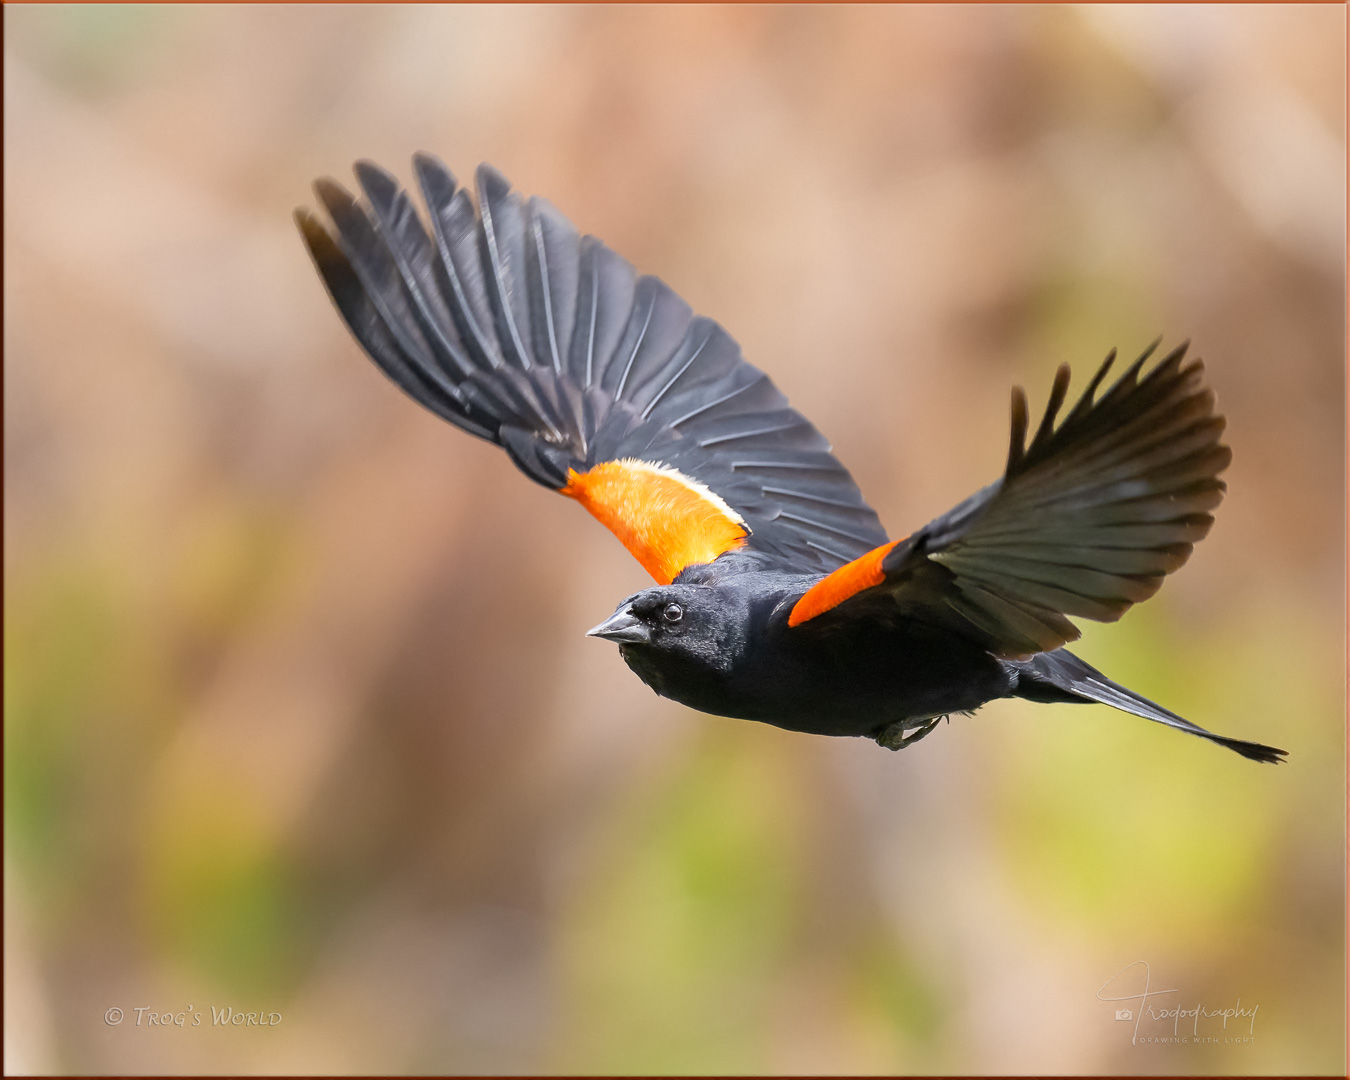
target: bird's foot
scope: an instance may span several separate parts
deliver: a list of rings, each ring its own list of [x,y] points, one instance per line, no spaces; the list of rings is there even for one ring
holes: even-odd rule
[[[928,735],[946,717],[938,716],[921,722],[918,726],[902,721],[891,724],[875,738],[878,745],[891,750],[900,750],[915,743]],[[913,734],[906,735],[907,730],[913,730]]]

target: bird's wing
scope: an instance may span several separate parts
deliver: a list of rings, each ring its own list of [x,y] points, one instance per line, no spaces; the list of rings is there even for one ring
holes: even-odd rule
[[[362,205],[331,179],[315,183],[336,232],[307,210],[296,211],[297,223],[328,291],[353,334],[384,373],[422,405],[462,429],[502,446],[527,476],[580,502],[617,535],[658,582],[669,583],[685,568],[738,548],[764,552],[778,565],[817,573],[832,570],[885,541],[887,534],[820,432],[789,405],[767,376],[741,358],[739,346],[715,321],[694,315],[689,306],[656,277],[638,276],[630,264],[592,236],[583,237],[554,207],[536,197],[525,202],[495,170],[482,165],[477,172],[478,209],[444,166],[429,155],[417,155],[414,165],[432,225],[428,233],[411,200],[390,175],[368,162],[354,167],[368,205]]]
[[[1054,425],[1071,377],[1066,365],[1057,371],[1046,414],[1027,447],[1028,403],[1020,387],[1013,391],[1011,443],[1005,476],[908,538],[878,547],[820,580],[797,601],[789,617],[794,627],[833,612],[822,628],[841,618],[895,617],[896,612],[961,632],[1004,658],[1021,658],[1058,647],[1081,636],[1068,615],[1114,622],[1132,605],[1156,593],[1164,577],[1184,564],[1196,543],[1207,534],[1226,487],[1217,475],[1231,462],[1231,451],[1219,442],[1225,420],[1215,413],[1214,393],[1203,385],[1201,361],[1184,362],[1185,344],[1140,377],[1151,348],[1098,400],[1093,399],[1115,356],[1109,356],[1063,421]]]

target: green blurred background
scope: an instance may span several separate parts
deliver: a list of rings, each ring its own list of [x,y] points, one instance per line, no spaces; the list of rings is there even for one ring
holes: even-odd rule
[[[8,1071],[1343,1073],[1344,9],[1337,6],[1154,8],[5,7],[5,1052]],[[1192,337],[1231,424],[1230,496],[1186,571],[1118,626],[1087,626],[1080,652],[1117,678],[1215,730],[1289,748],[1289,764],[1272,769],[1106,709],[996,703],[901,754],[695,714],[653,696],[587,628],[645,581],[642,570],[585,513],[518,477],[505,456],[448,428],[397,393],[358,351],[332,311],[289,221],[313,179],[370,156],[407,178],[411,153],[425,147],[464,176],[486,159],[721,321],[831,439],[893,535],[902,535],[996,476],[1004,458],[1009,385],[1042,402],[1060,361],[1083,375],[1108,349]],[[1136,960],[1184,1007],[1259,1006],[1248,1044],[1135,1044],[1097,989]],[[215,1027],[208,1006],[281,1013],[270,1028]],[[152,1027],[136,1010],[204,1013],[201,1027]]]

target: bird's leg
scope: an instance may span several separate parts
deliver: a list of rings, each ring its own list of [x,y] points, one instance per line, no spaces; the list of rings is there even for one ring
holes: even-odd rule
[[[918,741],[928,735],[946,716],[937,716],[921,722],[914,730],[912,736],[904,733],[915,725],[902,721],[891,724],[876,737],[876,741],[880,746],[893,750],[900,750]]]

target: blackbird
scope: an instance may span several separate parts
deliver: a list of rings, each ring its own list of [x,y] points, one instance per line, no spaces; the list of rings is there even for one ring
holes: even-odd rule
[[[941,719],[1007,697],[1052,703],[1098,702],[1218,743],[1256,761],[1279,762],[1283,750],[1210,732],[1113,681],[1062,647],[1081,636],[1069,616],[1110,622],[1153,594],[1210,530],[1232,452],[1219,441],[1225,422],[1184,344],[1145,370],[1156,343],[1101,393],[1114,350],[1061,419],[1071,374],[1059,368],[1042,418],[1030,437],[1027,397],[1014,388],[1009,452],[1002,477],[904,539],[890,540],[828,442],[742,354],[735,340],[654,276],[638,276],[632,265],[538,197],[525,201],[487,164],[476,171],[477,206],[442,163],[421,153],[413,160],[430,230],[396,179],[370,162],[354,166],[364,205],[331,179],[314,185],[333,227],[301,208],[296,221],[324,284],[351,333],[383,372],[418,403],[463,430],[501,446],[526,476],[577,501],[614,533],[658,583],[627,598],[589,635],[617,642],[623,659],[656,693],[703,711],[820,735],[863,736],[896,750],[927,736]]]

